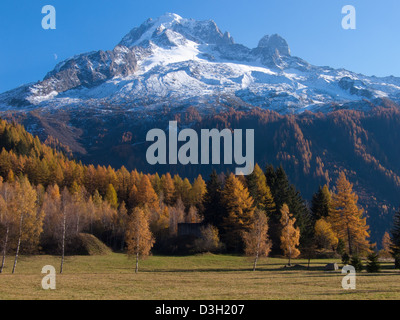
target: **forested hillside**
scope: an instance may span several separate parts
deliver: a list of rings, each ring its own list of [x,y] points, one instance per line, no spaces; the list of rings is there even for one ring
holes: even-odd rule
[[[0,154],[1,181],[0,186],[0,234],[4,258],[7,252],[17,252],[31,253],[42,252],[67,254],[76,252],[82,233],[93,234],[115,250],[130,250],[132,241],[131,235],[135,223],[146,229],[156,250],[167,254],[190,253],[209,251],[236,252],[250,251],[256,225],[264,230],[265,253],[281,254],[293,259],[300,254],[310,257],[324,251],[341,253],[346,250],[352,255],[370,252],[369,230],[363,210],[358,204],[358,197],[344,172],[340,172],[333,191],[326,185],[317,189],[310,207],[293,184],[289,180],[283,168],[267,165],[263,171],[257,164],[252,175],[244,176],[214,172],[205,180],[200,175],[191,182],[186,178],[169,174],[145,174],[135,170],[130,172],[124,167],[116,170],[111,167],[84,165],[68,158],[61,152],[41,143],[38,138],[28,134],[22,126],[0,120],[0,140],[3,148]],[[181,235],[178,230],[181,223],[201,225],[199,236],[192,233]],[[48,143],[60,145],[55,139],[47,139]],[[147,222],[137,221],[138,217]]]

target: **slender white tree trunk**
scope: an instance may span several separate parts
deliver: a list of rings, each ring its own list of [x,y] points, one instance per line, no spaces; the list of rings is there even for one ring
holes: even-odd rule
[[[136,266],[135,273],[138,273],[139,257],[140,241],[140,236],[137,237],[137,242],[136,247],[137,245],[136,252]]]
[[[256,269],[256,266],[258,261],[260,248],[261,242],[261,234],[258,234],[257,248],[256,253],[256,254],[253,267],[253,271],[257,270]]]
[[[9,226],[7,223],[7,226],[6,231],[4,244],[3,251],[2,264],[0,269],[0,273],[2,273],[5,265],[5,261],[7,250],[8,241],[9,231]]]
[[[13,275],[15,272],[17,263],[20,247],[22,235],[22,230],[23,218],[23,214],[21,213],[20,223],[19,230],[18,242],[16,252],[14,263],[12,271]]]
[[[63,272],[63,268],[65,253],[65,245],[66,227],[66,216],[65,207],[63,210],[63,222],[62,244],[62,253],[60,270],[60,274],[64,273]]]

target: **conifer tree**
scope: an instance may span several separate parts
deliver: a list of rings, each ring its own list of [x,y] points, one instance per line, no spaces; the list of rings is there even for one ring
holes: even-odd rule
[[[167,173],[161,177],[161,189],[163,193],[165,203],[168,205],[172,206],[174,204],[175,200],[175,189],[174,182],[171,177],[170,173]]]
[[[382,250],[378,253],[381,255],[386,258],[391,256],[391,248],[393,245],[390,235],[388,232],[385,232],[383,237],[382,240]]]
[[[363,269],[363,264],[361,258],[356,254],[351,257],[350,264],[351,265],[354,267],[357,272],[361,272]]]
[[[289,207],[284,203],[281,209],[281,223],[282,227],[281,236],[280,241],[281,239],[281,249],[283,250],[284,254],[289,260],[287,265],[291,266],[291,259],[299,256],[300,252],[298,248],[299,244],[300,236],[300,229],[294,226],[296,220],[293,216],[289,211]]]
[[[141,179],[138,189],[136,198],[139,205],[140,206],[146,206],[151,209],[158,210],[159,208],[159,204],[158,197],[153,188],[149,178],[146,174]]]
[[[246,176],[246,181],[250,196],[254,199],[254,206],[259,209],[265,211],[268,217],[276,213],[275,203],[270,189],[267,183],[265,174],[263,172],[260,167],[256,164],[252,173]]]
[[[314,194],[312,200],[311,211],[313,215],[314,220],[317,220],[321,218],[325,218],[329,216],[329,214],[331,206],[331,195],[327,185],[322,186],[324,187],[319,187],[318,192]]]
[[[36,204],[37,199],[37,195],[36,191],[28,181],[27,177],[20,177],[16,183],[16,202],[14,215],[17,217],[18,227],[17,245],[12,273],[15,273],[18,258],[22,242],[32,247],[37,247],[39,243],[39,238],[42,231],[43,221],[43,216],[42,212],[38,212]]]
[[[254,212],[253,200],[249,194],[248,189],[244,187],[240,180],[231,173],[225,182],[225,186],[222,192],[222,203],[227,211],[227,215],[224,219],[223,224],[225,233],[224,234],[224,239],[228,248],[237,251],[242,249],[242,243],[241,238],[242,232],[245,232],[249,230],[251,226]]]
[[[363,217],[363,210],[358,207],[358,197],[354,191],[353,193],[352,184],[347,179],[343,171],[341,172],[336,183],[336,193],[333,194],[332,201],[332,208],[328,219],[338,239],[343,239],[350,255],[356,252],[356,253],[369,252],[369,243],[366,238],[369,237],[368,228],[366,222],[366,218]]]
[[[285,202],[289,208],[290,212],[296,219],[297,223],[296,223],[300,230],[301,237],[300,241],[305,247],[310,245],[312,241],[314,225],[310,213],[306,204],[302,198],[299,191],[296,190],[295,186],[290,183],[286,174],[282,166],[280,166],[275,170],[272,165],[267,166],[265,174],[273,196],[278,214],[272,215],[270,217],[270,221],[271,231],[270,236],[273,243],[273,251],[277,252],[280,247],[280,216],[279,212]]]
[[[372,251],[368,256],[368,261],[366,267],[367,272],[372,273],[376,273],[380,271],[381,267],[378,259],[378,255],[376,252]]]
[[[204,203],[204,197],[207,190],[206,188],[206,184],[201,175],[197,175],[199,176],[194,180],[192,187],[190,191],[190,204],[196,206],[200,213],[204,211],[203,201]]]
[[[225,215],[225,209],[222,205],[222,185],[215,170],[211,174],[207,183],[206,188],[206,192],[204,196],[204,210],[203,215],[205,224],[210,224],[218,228],[221,233],[223,218]]]
[[[116,220],[114,224],[116,227],[115,232],[115,236],[120,238],[120,246],[121,252],[124,248],[125,244],[125,234],[126,226],[128,222],[128,217],[129,219],[127,208],[126,210],[125,202],[122,202],[118,209],[118,214],[115,216]]]
[[[315,226],[314,233],[315,231],[315,237],[317,245],[321,248],[330,249],[335,249],[338,243],[338,240],[335,234],[332,229],[331,225],[327,222],[325,218],[320,218],[320,219],[316,221]]]
[[[112,208],[117,209],[118,207],[118,200],[117,193],[114,188],[115,187],[111,184],[109,184],[107,190],[105,197],[105,200],[109,203]]]

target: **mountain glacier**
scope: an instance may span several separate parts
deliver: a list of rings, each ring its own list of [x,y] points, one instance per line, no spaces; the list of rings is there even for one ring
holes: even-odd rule
[[[315,66],[297,57],[292,56],[287,42],[278,35],[266,35],[259,42],[257,47],[252,49],[236,43],[228,32],[222,33],[214,21],[197,21],[169,13],[155,19],[149,19],[129,32],[113,50],[79,54],[60,63],[39,82],[25,85],[0,95],[0,110],[29,110],[37,108],[56,109],[67,107],[106,109],[110,106],[121,108],[127,112],[156,112],[161,107],[167,107],[171,110],[194,106],[201,112],[205,113],[229,107],[270,109],[282,114],[303,112],[307,110],[327,112],[339,108],[365,109],[369,107],[369,101],[385,98],[400,102],[400,78],[367,76],[342,69]]]

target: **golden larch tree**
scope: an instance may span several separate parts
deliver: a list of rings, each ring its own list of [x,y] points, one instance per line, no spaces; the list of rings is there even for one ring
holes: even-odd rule
[[[289,212],[289,208],[285,202],[280,210],[281,214],[281,218],[280,221],[282,228],[280,240],[281,240],[281,248],[283,251],[285,256],[289,258],[288,264],[290,267],[291,263],[291,259],[299,256],[300,252],[298,248],[299,244],[300,236],[300,229],[294,226],[296,221],[292,214]]]
[[[270,188],[267,183],[265,174],[260,167],[256,164],[253,171],[250,175],[246,176],[246,181],[248,189],[250,194],[254,200],[254,206],[260,209],[265,211],[269,215],[274,214],[276,209],[275,204]]]
[[[168,205],[173,205],[175,201],[175,196],[174,198],[175,193],[175,189],[174,182],[170,174],[171,173],[167,173],[161,177],[161,190],[163,194],[165,203]]]
[[[349,253],[351,256],[355,251],[356,253],[369,252],[370,245],[367,239],[369,235],[368,231],[369,227],[366,223],[366,219],[363,215],[363,210],[358,207],[358,196],[353,190],[353,185],[348,181],[344,172],[340,172],[339,176],[336,182],[336,191],[332,196],[332,205],[328,220],[337,236],[338,239],[342,239],[345,243]]]
[[[243,231],[248,231],[252,225],[254,210],[252,197],[249,195],[249,191],[235,175],[231,173],[225,182],[225,186],[222,192],[222,202],[227,211],[227,215],[224,219],[225,238],[226,244],[235,250],[240,249],[241,244],[241,236]]]
[[[393,245],[390,235],[388,232],[385,232],[382,239],[382,249],[379,253],[381,257],[387,258],[391,257],[391,248]]]
[[[27,177],[21,177],[16,181],[15,190],[15,210],[14,214],[18,222],[19,220],[18,227],[17,245],[12,273],[15,273],[19,252],[22,244],[31,250],[35,250],[39,244],[40,235],[43,229],[43,220],[44,216],[43,212],[38,210],[37,203],[37,193],[34,187],[28,181]]]
[[[146,206],[150,209],[159,210],[159,204],[158,197],[152,185],[148,176],[144,175],[141,179],[138,189],[136,199],[137,197],[137,201],[140,206]]]
[[[322,219],[317,220],[314,227],[314,232],[316,244],[321,248],[329,249],[333,249],[337,246],[338,242],[338,237],[337,239],[336,235],[332,229],[332,227],[329,222],[327,222],[325,218],[320,218]]]

